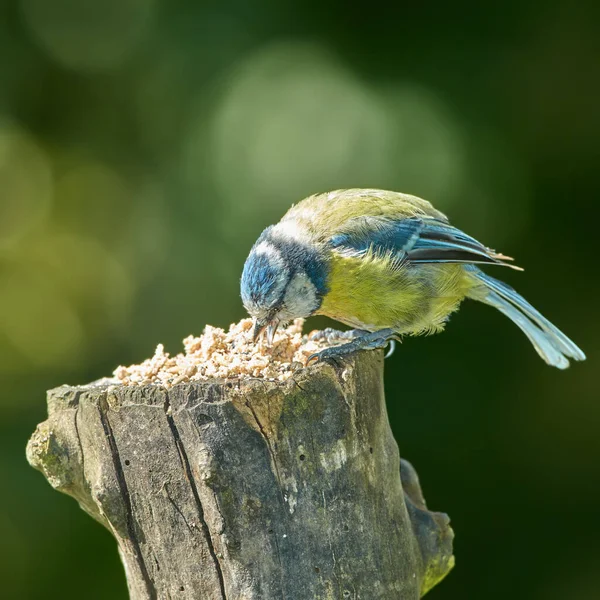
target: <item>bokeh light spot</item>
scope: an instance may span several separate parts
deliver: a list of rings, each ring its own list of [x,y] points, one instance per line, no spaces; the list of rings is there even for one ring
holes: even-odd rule
[[[32,137],[13,123],[0,121],[0,193],[2,197],[0,204],[0,248],[16,243],[28,232],[48,216],[52,197],[52,174],[49,161],[45,153]]]
[[[89,341],[98,344],[105,338],[110,338],[112,333],[121,330],[130,312],[130,306],[136,279],[129,273],[110,249],[90,237],[73,234],[49,235],[37,249],[37,263],[43,265],[43,271],[52,275],[53,280],[74,303],[85,322]]]
[[[85,232],[86,236],[100,242],[104,252],[108,251],[129,272],[127,279],[139,282],[153,276],[165,259],[165,248],[168,242],[168,213],[165,208],[162,186],[148,173],[140,174],[136,177],[126,176],[118,170],[104,163],[90,159],[84,160],[70,156],[65,159],[68,163],[57,177],[55,192],[55,203],[58,220],[73,232]],[[94,256],[100,252],[94,249]]]
[[[61,366],[67,361],[72,364],[82,360],[83,342],[83,332],[81,323],[72,305],[61,287],[43,272],[15,272],[1,280],[2,292],[0,296],[0,330],[11,345],[33,365],[40,367]],[[4,361],[0,361],[0,365],[4,365]]]
[[[85,161],[79,160],[63,169],[56,177],[55,194],[56,211],[59,219],[74,229],[84,228],[87,233],[99,237],[115,237],[122,229],[129,218],[132,191],[126,180],[115,170],[100,162],[89,160]]]
[[[297,43],[279,43],[261,50],[235,69],[213,121],[211,134],[216,184],[225,201],[227,228],[246,228],[248,222],[264,219],[264,212],[277,214],[292,201],[314,192],[337,187],[374,184],[385,176],[393,165],[386,157],[390,142],[387,113],[379,97],[320,46]],[[191,132],[188,158],[189,172],[193,174],[198,152],[206,142],[204,130]]]

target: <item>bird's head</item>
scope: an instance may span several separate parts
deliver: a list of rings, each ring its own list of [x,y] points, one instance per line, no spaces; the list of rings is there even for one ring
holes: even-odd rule
[[[245,263],[241,279],[241,295],[244,306],[255,321],[254,338],[256,342],[266,331],[267,341],[271,345],[275,333],[279,325],[298,318],[311,316],[317,311],[326,292],[326,279],[327,273],[326,262],[319,248],[296,236],[290,235],[288,229],[279,225],[266,228],[253,247]]]

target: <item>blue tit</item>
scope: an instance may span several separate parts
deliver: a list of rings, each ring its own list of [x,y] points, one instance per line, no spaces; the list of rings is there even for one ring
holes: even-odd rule
[[[351,333],[345,332],[347,343],[324,350],[314,357],[318,360],[339,357],[359,349],[381,348],[399,336],[440,332],[464,298],[472,298],[496,308],[521,328],[545,363],[563,369],[569,366],[569,359],[584,360],[585,356],[578,346],[541,314],[510,286],[484,273],[477,265],[497,265],[521,270],[510,263],[512,259],[489,248],[450,224],[446,216],[423,199],[402,193],[372,189],[348,189],[313,195],[291,207],[279,223],[264,230],[251,250],[244,267],[241,279],[241,295],[245,308],[255,320],[254,341],[265,333],[270,344],[279,324],[301,317],[324,315],[355,328]]]

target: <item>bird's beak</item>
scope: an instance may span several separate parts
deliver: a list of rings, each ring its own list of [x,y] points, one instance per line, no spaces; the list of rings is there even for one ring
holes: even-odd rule
[[[267,342],[268,346],[271,346],[273,342],[274,336],[276,332],[279,325],[279,321],[280,320],[276,319],[271,321],[267,327]]]
[[[256,343],[264,334],[266,331],[266,340],[268,345],[271,346],[272,345],[274,336],[277,330],[279,324],[279,320],[277,319],[270,320],[266,319],[259,319],[255,319],[253,334],[253,342]]]
[[[262,319],[255,318],[254,324],[253,335],[253,342],[256,343],[262,336],[269,325],[269,321]]]

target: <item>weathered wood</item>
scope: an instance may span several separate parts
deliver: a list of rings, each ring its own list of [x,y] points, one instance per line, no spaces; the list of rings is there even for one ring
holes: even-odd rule
[[[76,498],[84,510],[108,528],[117,539],[132,599],[280,600],[351,599],[415,600],[452,569],[452,533],[446,515],[427,511],[414,469],[400,458],[387,418],[382,378],[383,360],[380,352],[364,352],[346,359],[342,368],[321,364],[299,371],[294,380],[281,384],[255,380],[185,384],[166,390],[157,386],[125,387],[106,380],[84,387],[62,387],[48,392],[49,419],[38,426],[28,445],[28,459],[56,488]]]

